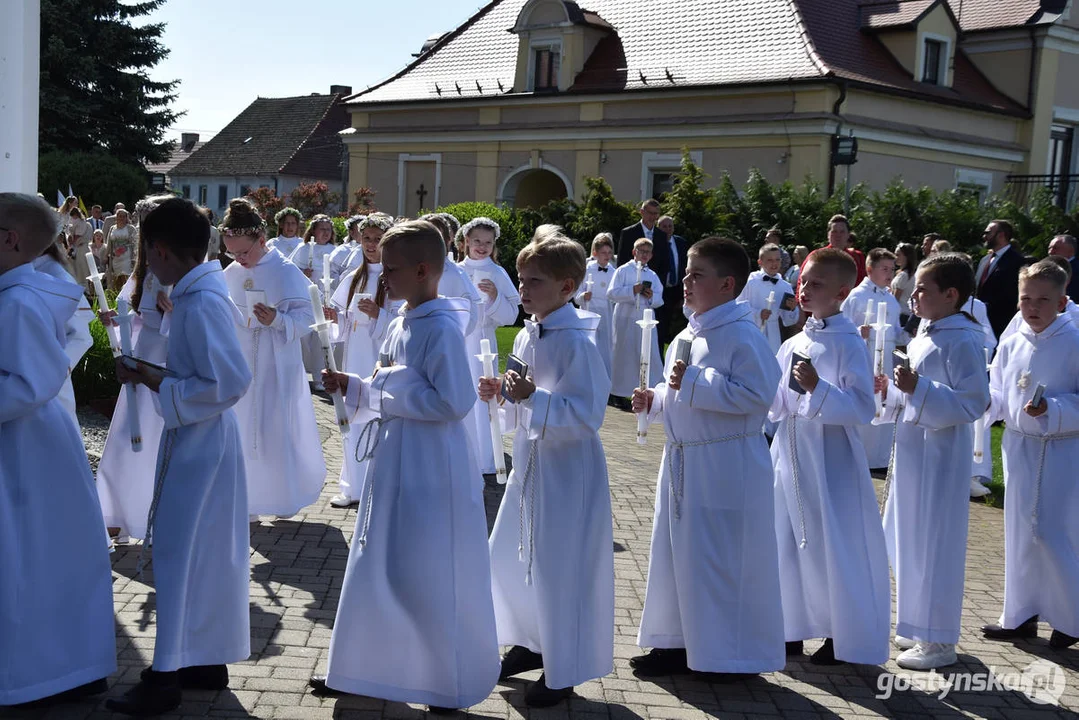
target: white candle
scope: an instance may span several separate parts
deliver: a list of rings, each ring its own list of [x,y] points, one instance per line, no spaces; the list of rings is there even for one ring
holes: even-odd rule
[[[771,290],[768,295],[766,301],[767,305],[767,309],[770,313],[773,308],[775,300],[775,291]],[[761,329],[764,330],[768,321],[762,318],[761,323]]]
[[[322,270],[322,281],[324,289],[326,288],[331,280],[331,270],[330,253],[326,253],[323,255]]]
[[[92,252],[86,252],[86,258],[88,267],[92,269],[90,274],[86,279],[92,282],[98,304],[98,313],[109,311],[109,307],[106,295],[101,281],[104,276],[98,271],[94,257]],[[110,325],[106,325],[106,332],[109,337],[112,352],[115,358],[121,354],[121,350],[115,329]]]
[[[976,463],[982,463],[984,456],[984,439],[986,423],[984,415],[975,420],[973,424],[974,441],[973,444],[973,461]]]
[[[590,294],[593,292],[593,288],[594,282],[592,278],[588,278],[585,282],[586,292]],[[591,298],[585,303],[590,306],[591,302]]]
[[[131,446],[134,452],[141,452],[142,447],[141,426],[138,410],[136,387],[134,383],[126,383],[125,388],[127,403],[127,414]],[[117,299],[117,315],[116,320],[119,326],[120,345],[122,354],[132,357],[131,326],[133,318],[128,303],[122,298]]]
[[[890,326],[887,322],[887,304],[883,301],[877,304],[877,317],[874,326],[876,332],[874,372],[876,376],[884,375],[884,360],[885,342],[887,330]],[[883,412],[883,404],[884,392],[875,395],[876,411],[876,416],[880,417]]]
[[[497,482],[504,485],[507,481],[507,475],[505,463],[497,401],[493,396],[488,402],[488,416]],[[481,342],[481,351],[477,358],[483,363],[483,378],[495,378],[494,360],[499,356],[491,351],[491,345],[489,339],[483,338]]]
[[[310,328],[317,333],[323,353],[324,366],[330,373],[334,374],[338,372],[332,346],[330,334],[331,322],[326,319],[317,287],[312,284],[309,288],[309,295],[315,315],[315,322]],[[339,391],[331,394],[339,430],[343,436],[347,431],[349,426],[348,417],[342,393]]]
[[[652,329],[658,324],[654,317],[654,311],[650,308],[645,308],[643,319],[636,322],[642,329],[642,338],[640,364],[640,389],[647,392],[649,388],[649,383],[652,341]],[[638,427],[637,438],[638,444],[647,444],[647,410],[638,414]]]
[[[313,315],[313,321],[316,325],[324,321],[325,315],[319,290],[316,285],[309,285],[308,289]]]
[[[636,276],[635,285],[639,285],[641,283],[641,279],[643,267],[643,263],[638,262],[635,263],[636,267]],[[640,305],[640,293],[635,295],[635,308],[639,309]]]
[[[872,325],[875,319],[874,314],[875,304],[874,300],[870,299],[866,307],[865,315],[863,325]],[[867,337],[866,341],[869,346],[870,341]]]

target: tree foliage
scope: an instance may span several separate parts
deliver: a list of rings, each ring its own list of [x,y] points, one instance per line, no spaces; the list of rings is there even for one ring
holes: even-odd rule
[[[108,154],[101,152],[72,152],[52,151],[39,156],[38,189],[51,202],[57,190],[66,193],[69,184],[88,207],[96,203],[110,209],[116,202],[123,202],[129,209],[148,192],[147,175],[137,166],[125,163]]]
[[[163,23],[132,24],[161,6],[166,0],[127,2],[116,0],[41,0],[40,151],[78,152],[102,151],[127,164],[166,161],[172,146],[162,138],[165,130],[181,115],[171,109],[178,81],[160,82],[151,80],[147,72],[169,54],[161,40],[164,29]]]

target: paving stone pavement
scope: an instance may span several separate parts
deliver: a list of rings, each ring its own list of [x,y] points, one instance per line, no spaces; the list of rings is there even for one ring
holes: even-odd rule
[[[530,720],[615,719],[692,720],[705,717],[814,719],[831,717],[882,716],[922,720],[926,716],[1000,718],[1006,720],[1071,717],[1079,710],[1079,650],[1055,651],[1047,646],[1048,629],[1043,622],[1040,639],[1012,644],[985,641],[976,629],[999,615],[1003,592],[1003,513],[972,502],[960,663],[948,672],[1012,674],[1011,688],[996,686],[984,691],[942,692],[942,688],[902,689],[902,677],[927,680],[925,672],[896,677],[896,689],[887,700],[875,697],[898,669],[893,660],[883,667],[855,666],[821,669],[804,660],[788,662],[785,671],[725,685],[693,677],[640,681],[631,674],[627,659],[638,652],[635,640],[644,598],[655,481],[663,442],[662,428],[654,426],[645,447],[635,443],[635,420],[627,413],[609,409],[601,435],[608,457],[614,525],[616,589],[615,672],[576,688],[576,697],[549,710],[531,710],[523,705],[523,680],[498,685],[486,701],[469,709],[469,715],[485,718],[526,718]],[[361,697],[319,699],[305,689],[310,674],[324,670],[350,542],[356,521],[356,509],[338,510],[329,506],[343,454],[330,403],[320,397],[315,403],[329,475],[320,501],[295,518],[252,525],[251,660],[230,666],[231,688],[224,692],[187,692],[182,707],[166,717],[376,720],[420,717],[424,708]],[[120,671],[110,679],[110,697],[128,690],[151,660],[154,638],[152,570],[135,580],[136,546],[129,546],[112,556]],[[45,712],[0,712],[0,717],[102,719],[113,717],[99,700],[60,706]],[[1036,703],[1023,693],[1019,674],[1034,663],[1036,672],[1026,677],[1050,682],[1049,690],[1066,685],[1058,706]],[[495,486],[486,491],[489,523],[493,522],[501,494]]]

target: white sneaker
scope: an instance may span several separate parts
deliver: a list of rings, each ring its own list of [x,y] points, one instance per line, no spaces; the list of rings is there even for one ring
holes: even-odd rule
[[[970,483],[970,498],[980,498],[991,494],[991,490],[982,484],[977,477],[972,477]]]
[[[249,515],[249,522],[252,523],[259,523],[260,521],[260,516],[257,514],[253,514]]]
[[[987,477],[983,476],[975,476],[972,478],[984,486],[988,486],[991,482],[991,479]]]
[[[900,654],[896,660],[898,666],[904,669],[922,671],[949,666],[957,662],[957,657],[954,644],[917,642],[914,647]]]
[[[330,501],[331,506],[338,508],[346,508],[355,504],[358,504],[358,500],[355,500],[350,497],[343,494],[336,494]]]
[[[908,650],[913,648],[917,644],[915,640],[897,635],[894,637],[894,641],[895,646],[902,650]]]

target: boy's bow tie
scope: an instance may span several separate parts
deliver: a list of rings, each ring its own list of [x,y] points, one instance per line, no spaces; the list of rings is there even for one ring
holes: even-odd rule
[[[597,267],[597,270],[600,272],[604,272],[604,273],[608,272],[609,268],[607,267]]]
[[[778,282],[778,278],[767,275],[764,275],[763,278],[764,281],[769,282],[773,284],[777,284]]]

